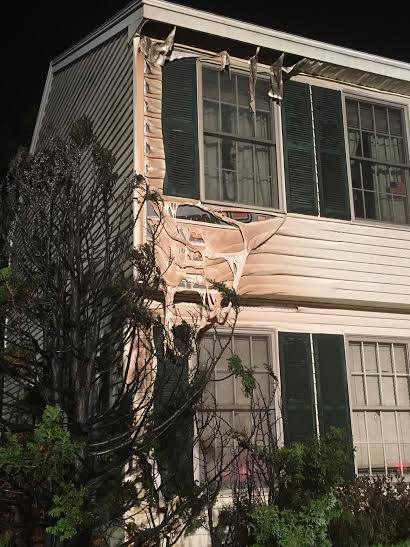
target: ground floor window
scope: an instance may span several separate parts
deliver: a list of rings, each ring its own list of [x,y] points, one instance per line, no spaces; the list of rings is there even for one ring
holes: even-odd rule
[[[349,344],[350,358],[350,386],[353,426],[353,438],[356,449],[356,465],[358,473],[388,473],[397,472],[410,477],[410,385],[409,348],[408,343],[379,341],[351,340]]]
[[[198,428],[201,432],[200,447],[200,479],[204,480],[204,474],[208,473],[210,477],[220,474],[222,468],[225,486],[232,485],[232,481],[244,480],[252,473],[251,464],[248,460],[245,452],[240,450],[237,434],[253,442],[271,444],[276,441],[275,393],[276,383],[272,372],[271,339],[270,335],[236,334],[231,337],[216,334],[204,337],[199,354],[199,363],[204,370],[208,369],[210,361],[218,360],[203,395],[201,410],[197,418]],[[241,359],[243,366],[251,369],[257,383],[251,396],[246,396],[241,379],[231,371],[228,360],[233,356],[237,356]]]

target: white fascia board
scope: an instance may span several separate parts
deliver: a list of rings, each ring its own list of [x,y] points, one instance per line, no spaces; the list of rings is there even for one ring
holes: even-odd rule
[[[161,0],[143,0],[143,14],[145,19],[150,19],[193,30],[267,48],[286,52],[300,56],[345,67],[356,69],[406,81],[410,81],[410,64],[321,42],[225,17],[208,12],[202,11]]]
[[[52,61],[52,66],[54,71],[59,70],[66,66],[103,43],[123,30],[130,27],[135,28],[142,19],[142,13],[141,0],[137,0],[120,12],[113,18],[108,21],[83,39],[78,42],[72,47],[60,55]]]

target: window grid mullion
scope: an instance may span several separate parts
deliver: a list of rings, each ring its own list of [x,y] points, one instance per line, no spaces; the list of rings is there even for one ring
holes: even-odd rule
[[[379,413],[380,422],[381,436],[381,438],[383,451],[384,467],[385,473],[387,476],[388,472],[387,467],[386,446],[384,436],[384,422],[383,418],[384,414],[381,410]]]
[[[367,416],[368,412],[364,410],[364,420],[365,426],[366,440],[366,444],[368,456],[369,473],[371,477],[372,475],[372,466],[370,450],[370,443],[368,431]]]
[[[384,403],[384,395],[382,387],[382,379],[381,368],[379,350],[379,344],[377,341],[375,346],[376,350],[376,361],[377,375],[379,382],[378,381],[379,398],[381,405],[382,407]]]
[[[402,441],[399,428],[398,421],[398,412],[394,411],[395,420],[396,432],[396,436],[398,441],[399,457],[400,473],[403,477],[404,473],[404,465],[403,460],[404,462],[403,456],[402,445]]]
[[[366,369],[366,365],[364,357],[364,347],[363,342],[360,342],[360,346],[361,356],[363,375],[364,382],[364,391],[365,403],[367,407],[369,404],[368,396],[367,383]]]
[[[390,346],[391,360],[393,371],[394,392],[395,402],[396,405],[399,406],[401,401],[400,401],[397,384],[397,375],[395,359],[395,354],[394,350],[395,344],[391,343]]]

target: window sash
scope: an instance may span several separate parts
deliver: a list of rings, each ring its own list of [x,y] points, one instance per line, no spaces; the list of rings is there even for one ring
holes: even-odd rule
[[[251,433],[255,443],[268,434],[266,427],[267,423],[273,424],[274,430],[269,433],[277,440],[277,423],[276,394],[274,390],[274,381],[261,362],[256,362],[257,356],[265,355],[267,364],[273,367],[272,354],[272,338],[270,334],[261,334],[238,332],[232,336],[229,344],[223,353],[215,368],[208,385],[213,386],[211,390],[213,404],[209,404],[205,401],[199,410],[202,420],[215,413],[222,422],[218,421],[218,426],[224,431],[225,427],[236,429],[242,424],[249,424],[251,429],[247,433]],[[267,394],[269,398],[267,407],[253,406],[251,398],[245,398],[241,389],[241,383],[240,379],[233,378],[228,368],[227,360],[229,356],[235,354],[242,358],[244,365],[252,368],[258,382],[264,388],[268,385]],[[232,389],[232,398],[227,402],[218,401],[218,383],[215,379],[227,377],[231,375]],[[216,335],[205,336],[205,344],[210,342],[211,348],[209,359],[213,359],[220,354],[219,340],[224,347],[227,339],[222,333],[220,336]],[[209,446],[208,465],[215,465],[213,458],[218,458],[219,443],[219,433]],[[231,439],[224,447],[224,459],[232,457],[238,448],[238,443],[236,439]],[[227,486],[229,481],[232,477],[231,472],[235,473],[234,469],[238,463],[233,461],[223,481],[223,485]],[[201,462],[200,467],[200,481],[203,473],[203,455],[198,453]],[[199,358],[199,365],[206,368],[206,364],[201,356],[201,347]],[[240,460],[246,459],[246,454],[242,454]],[[261,344],[258,352],[257,343]]]
[[[266,105],[257,105],[256,114],[250,114],[248,96],[245,103],[243,94],[240,101],[238,78],[249,74],[239,71],[232,71],[235,97],[228,100],[222,97],[221,84],[221,71],[202,63],[202,83],[199,101],[202,106],[202,116],[201,113],[203,164],[202,174],[204,199],[212,202],[266,209],[278,210],[280,205],[277,167],[276,130],[274,107],[266,92]],[[223,128],[222,110],[224,106],[232,108],[235,112],[235,119],[229,131]],[[206,84],[204,77],[205,71],[215,74],[216,89],[214,93],[205,90]],[[252,119],[252,132],[240,130],[240,111]],[[215,104],[214,120],[206,122],[206,107]],[[258,133],[257,116],[265,117],[265,136],[262,130]],[[233,158],[231,162],[233,168],[227,168],[229,156]],[[224,159],[222,147],[226,150]],[[227,152],[230,146],[231,152]]]
[[[407,342],[386,340],[379,341],[351,339],[349,343],[349,376],[353,437],[356,450],[356,465],[359,473],[390,473],[396,471],[403,475],[410,476],[410,371],[409,346]],[[402,404],[397,380],[406,380],[405,387],[407,400]],[[383,389],[383,382],[387,378],[391,386],[390,397],[386,399]],[[369,394],[369,378],[375,390]],[[409,431],[405,431],[407,422]],[[360,381],[359,388],[356,380]]]
[[[410,167],[405,118],[403,108],[348,96],[345,98],[346,116],[347,146],[349,150],[351,182],[354,215],[356,219],[374,220],[399,224],[410,224]],[[392,113],[396,118],[396,127],[392,127],[391,117]],[[384,126],[380,127],[380,117],[383,113],[385,120]],[[367,109],[366,120],[363,120],[362,111]],[[403,172],[397,174],[398,169]],[[384,150],[384,154],[379,153]]]

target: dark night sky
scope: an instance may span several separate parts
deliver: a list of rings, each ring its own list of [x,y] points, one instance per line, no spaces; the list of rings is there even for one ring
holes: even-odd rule
[[[8,2],[7,14],[2,5],[2,18],[1,41],[2,63],[0,135],[0,176],[4,172],[18,145],[29,144],[50,60],[111,16],[114,12],[127,5],[128,0],[77,0],[63,1],[37,0],[37,2]],[[410,45],[408,38],[407,2],[378,2],[366,0],[349,0],[321,2],[312,1],[298,2],[291,0],[250,0],[244,4],[227,0],[181,0],[179,3],[269,27],[384,56],[410,62]]]

